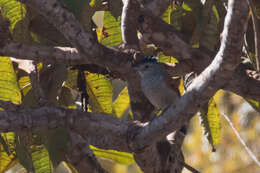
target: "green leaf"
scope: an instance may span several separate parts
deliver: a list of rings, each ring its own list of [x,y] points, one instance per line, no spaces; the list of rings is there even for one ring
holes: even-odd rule
[[[206,107],[202,109],[201,112],[200,116],[202,120],[202,125],[204,128],[204,132],[207,137],[209,142],[212,146],[214,151],[216,146],[219,142],[220,136],[221,130],[220,132],[221,127],[220,122],[220,118],[219,116],[220,114],[216,104],[214,98],[211,98],[207,105],[204,106]]]
[[[26,150],[28,149],[21,143],[17,141],[19,140],[17,140],[16,145],[16,151],[17,157],[19,161],[20,164],[28,171],[32,171],[33,169],[32,161],[30,151]]]
[[[46,148],[42,145],[40,146],[32,146],[31,148],[32,154],[31,152],[32,159],[34,170],[35,173],[52,173],[53,171],[53,167],[50,161],[49,153],[48,152]]]
[[[130,99],[128,93],[128,89],[129,88],[125,87],[118,96],[116,100],[113,103],[113,111],[116,116],[116,117],[121,118],[124,113],[130,106]]]
[[[247,102],[258,112],[260,112],[260,106],[259,102],[252,99],[246,99]]]
[[[162,53],[160,52],[158,55],[158,62],[165,63],[176,63],[179,61],[177,59],[171,56],[166,56]]]
[[[89,4],[90,0],[61,0],[69,10],[70,11],[74,14],[76,15],[74,16],[80,16],[81,11],[85,4]]]
[[[8,154],[7,153],[3,151],[1,144],[0,146],[0,172],[3,173],[7,172],[8,170],[17,164],[17,160],[15,158],[14,154],[8,156]]]
[[[187,12],[181,7],[177,6],[176,5],[174,9],[172,9],[170,16],[171,14],[170,19],[170,24],[171,24],[178,30],[180,30],[182,28],[183,24],[182,18],[185,16],[186,16]]]
[[[111,114],[112,112],[112,104],[113,90],[111,82],[102,75],[98,74],[94,74],[86,72],[86,80],[87,92],[89,96],[89,103],[93,112],[101,112]]]
[[[59,128],[54,130],[49,130],[49,131],[42,134],[44,136],[45,146],[47,149],[49,153],[50,158],[55,168],[57,166],[60,162],[65,160],[65,151],[67,151],[67,144],[69,140],[68,130],[63,128]]]
[[[202,14],[200,21],[201,21],[200,42],[200,46],[206,47],[208,49],[212,51],[214,51],[217,45],[218,41],[218,34],[219,36],[218,25],[219,17],[218,12],[215,5],[214,4],[214,0],[207,0],[203,8],[203,16]]]
[[[2,142],[0,142],[0,172],[5,172],[11,168],[15,165],[17,164],[17,160],[15,159],[14,148],[14,141],[15,139],[14,134],[13,132],[9,132],[7,133],[1,133],[0,137]]]
[[[12,34],[12,38],[16,41],[18,41],[24,43],[28,43],[32,41],[28,27],[30,22],[28,17],[26,16],[27,14],[25,6],[21,3],[15,0],[0,0],[0,6],[2,14],[2,15],[10,21],[10,30]]]
[[[110,12],[105,12],[104,15],[104,25],[102,29],[102,34],[100,39],[99,39],[102,44],[106,46],[111,46],[118,45],[122,43],[121,33],[120,22],[120,18],[119,16],[117,20],[116,18],[112,16]]]
[[[0,75],[0,100],[9,101],[11,101],[16,104],[20,104],[21,102],[21,95],[20,90],[18,86],[16,75],[15,71],[14,71],[12,63],[9,57],[0,57],[0,70],[1,68]]]
[[[167,9],[163,14],[161,18],[166,22],[166,23],[171,24],[171,14],[173,10],[170,4]]]
[[[17,23],[25,18],[26,13],[25,6],[21,3],[15,0],[0,0],[0,3],[1,13],[4,17],[9,19],[11,27],[10,25],[10,28],[12,32],[14,28]]]
[[[61,92],[59,98],[59,105],[66,107],[70,109],[75,109],[76,107],[75,103],[75,99],[72,94],[72,92],[71,94],[72,90],[65,86],[64,86],[61,88]]]
[[[192,11],[192,8],[189,6],[190,5],[184,2],[182,6],[184,10],[188,11]]]
[[[113,150],[107,150],[99,149],[91,145],[90,146],[91,149],[97,157],[101,157],[109,159],[114,161],[120,164],[127,165],[129,165],[135,162],[134,159],[133,155],[129,153],[121,152]]]
[[[10,152],[7,144],[2,135],[0,135],[0,143],[3,147],[4,151],[9,155],[10,155]]]
[[[18,81],[19,87],[21,90],[23,94],[24,97],[29,91],[32,87],[31,88],[31,84],[29,76],[23,76],[21,77],[20,77]]]

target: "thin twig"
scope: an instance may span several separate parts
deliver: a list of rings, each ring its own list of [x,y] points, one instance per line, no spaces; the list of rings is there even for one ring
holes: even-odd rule
[[[256,156],[254,154],[249,148],[246,144],[244,140],[242,139],[239,133],[235,128],[229,117],[224,113],[223,112],[221,113],[227,121],[237,137],[240,142],[248,153],[249,155],[256,164],[260,167],[260,163]]]
[[[200,172],[186,163],[185,162],[181,162],[181,165],[182,163],[184,167],[193,173],[200,173]]]
[[[259,53],[260,49],[260,45],[258,44],[260,40],[258,39],[260,38],[259,31],[259,23],[257,18],[253,7],[253,3],[252,0],[247,0],[249,5],[250,10],[252,15],[252,19],[254,32],[254,36],[255,48],[255,52],[256,66],[256,70],[259,71],[260,69],[260,58]]]

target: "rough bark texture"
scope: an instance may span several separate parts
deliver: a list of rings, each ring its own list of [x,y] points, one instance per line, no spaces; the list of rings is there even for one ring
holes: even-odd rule
[[[92,155],[87,146],[90,144],[105,149],[113,149],[126,152],[132,152],[137,163],[144,172],[163,173],[180,172],[185,165],[183,156],[181,152],[181,146],[184,136],[179,134],[177,130],[188,123],[190,119],[204,103],[208,101],[218,89],[225,89],[233,92],[243,97],[260,101],[260,81],[259,74],[249,69],[240,63],[243,36],[247,28],[248,12],[248,5],[246,0],[229,0],[228,10],[222,35],[221,47],[217,53],[192,48],[178,31],[158,18],[167,7],[170,1],[155,0],[151,1],[139,0],[126,0],[122,24],[124,43],[130,50],[124,51],[106,47],[98,43],[94,37],[85,31],[79,21],[56,0],[20,0],[24,3],[44,16],[48,22],[56,28],[73,47],[55,47],[27,45],[11,42],[6,24],[0,23],[0,36],[2,41],[0,45],[0,56],[12,56],[19,59],[28,59],[57,64],[76,65],[85,64],[94,65],[106,73],[114,73],[120,79],[127,81],[129,90],[133,115],[136,121],[129,121],[117,119],[110,115],[91,113],[87,113],[50,106],[31,109],[20,108],[7,102],[0,102],[1,107],[5,108],[5,111],[0,111],[0,132],[24,130],[30,130],[34,131],[52,129],[59,127],[67,127],[73,131],[71,137],[75,142],[70,145],[76,149],[69,151],[70,163],[77,163],[81,157],[87,164],[81,161],[77,167],[79,172],[83,172],[89,166],[94,166],[98,172],[106,172],[100,168],[92,156],[91,163],[87,163]],[[180,76],[193,71],[200,74],[189,87],[187,91],[176,104],[171,106],[164,110],[162,115],[152,119],[153,106],[149,102],[142,92],[140,85],[140,79],[132,65],[135,61],[145,58],[141,53],[135,51],[139,49],[136,33],[137,27],[142,34],[143,42],[156,44],[165,54],[179,58],[179,64],[164,64],[169,76]],[[132,15],[135,9],[140,10],[140,16]],[[176,133],[171,139],[165,137],[174,131]],[[151,9],[152,13],[146,12]],[[80,150],[85,151],[80,154]]]

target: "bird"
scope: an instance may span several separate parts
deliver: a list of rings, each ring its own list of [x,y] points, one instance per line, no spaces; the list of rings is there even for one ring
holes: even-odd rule
[[[154,58],[145,58],[140,62],[133,65],[133,67],[138,73],[140,77],[141,84],[141,88],[144,94],[150,102],[155,108],[159,110],[163,110],[165,109],[172,104],[177,102],[180,98],[180,94],[177,88],[172,86],[169,81],[173,80],[167,75],[164,67],[162,63],[156,62],[158,61]]]

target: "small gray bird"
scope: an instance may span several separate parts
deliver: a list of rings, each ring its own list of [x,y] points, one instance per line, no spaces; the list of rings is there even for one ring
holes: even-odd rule
[[[177,89],[173,89],[170,85],[169,79],[170,80],[171,80],[169,76],[167,76],[164,68],[162,64],[157,62],[156,60],[150,59],[146,59],[141,62],[135,65],[133,69],[136,69],[140,76],[141,80],[141,87],[145,95],[151,103],[155,108],[163,110],[169,106],[171,104],[176,102],[180,97],[179,91]]]

